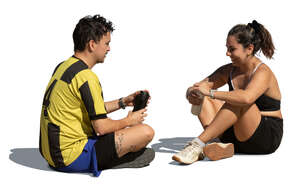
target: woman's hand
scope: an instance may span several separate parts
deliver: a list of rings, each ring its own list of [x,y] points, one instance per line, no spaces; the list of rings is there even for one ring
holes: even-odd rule
[[[187,98],[190,104],[195,105],[200,105],[202,103],[202,99],[190,96],[187,97],[189,98]]]
[[[196,92],[192,90],[195,90],[194,87],[190,87],[187,89],[186,96],[186,97],[190,104],[196,105],[200,105],[202,101],[202,98],[199,98],[199,96],[192,95],[192,93]]]
[[[196,105],[200,105],[202,102],[204,96],[209,96],[210,94],[210,88],[207,82],[197,82],[199,83],[195,83],[192,87],[189,87],[186,93],[186,97],[191,104]]]
[[[136,96],[142,92],[140,91],[136,91],[136,92],[131,94],[126,97],[123,98],[123,101],[126,106],[134,106],[133,102]],[[147,104],[150,102],[151,97],[149,97]],[[144,91],[149,93],[149,91],[147,90],[142,90]]]
[[[204,96],[209,96],[210,94],[210,88],[208,83],[206,82],[197,82],[199,83],[195,83],[193,86],[191,93],[191,95],[199,96],[199,93]]]

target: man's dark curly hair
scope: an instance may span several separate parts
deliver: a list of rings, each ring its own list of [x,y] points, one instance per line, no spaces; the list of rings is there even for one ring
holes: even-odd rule
[[[99,15],[89,16],[91,15],[84,17],[79,21],[74,30],[73,35],[74,47],[74,51],[83,51],[90,40],[94,40],[96,42],[100,41],[103,35],[104,35],[108,32],[113,32],[114,29],[111,22],[107,20]]]

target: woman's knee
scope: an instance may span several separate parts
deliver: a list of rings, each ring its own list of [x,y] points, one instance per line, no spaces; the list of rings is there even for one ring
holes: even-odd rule
[[[211,99],[208,97],[204,97],[204,99],[202,105],[201,113],[198,116],[199,119],[203,126],[208,126],[215,117],[218,112],[222,106],[224,102],[218,100],[212,99]]]

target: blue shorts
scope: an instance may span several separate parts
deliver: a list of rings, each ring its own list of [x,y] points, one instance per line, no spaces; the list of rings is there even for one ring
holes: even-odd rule
[[[84,148],[80,156],[73,162],[69,165],[65,167],[61,168],[54,168],[55,170],[63,172],[70,172],[68,173],[74,172],[89,173],[93,173],[94,176],[97,177],[100,175],[101,171],[102,170],[98,170],[98,165],[97,161],[96,152],[94,145],[97,141],[99,139],[95,138],[89,138],[87,143]]]

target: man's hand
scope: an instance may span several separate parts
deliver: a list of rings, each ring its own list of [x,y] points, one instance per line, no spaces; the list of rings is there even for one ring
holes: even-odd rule
[[[139,95],[141,91],[136,91],[136,92],[129,95],[128,96],[123,98],[123,102],[124,102],[126,106],[134,106],[133,102],[136,95],[137,97],[138,93]],[[149,97],[147,104],[150,102],[151,97]],[[149,93],[149,91],[147,90],[142,90],[144,91]]]
[[[135,112],[129,111],[127,117],[126,117],[128,121],[128,125],[132,126],[137,124],[141,124],[144,120],[144,118],[148,115],[145,112],[148,110],[144,108],[145,109],[142,109],[138,111]]]

